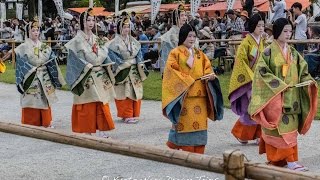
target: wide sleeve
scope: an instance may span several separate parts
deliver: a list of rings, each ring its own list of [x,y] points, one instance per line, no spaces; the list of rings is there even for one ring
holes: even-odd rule
[[[276,76],[268,65],[271,58],[270,57],[271,49],[267,48],[259,59],[255,70],[254,77],[252,85],[252,95],[248,110],[249,114],[250,114],[252,119],[266,128],[272,129],[277,127],[282,113],[282,108],[283,104],[282,99],[282,94],[289,86],[282,80]]]
[[[69,49],[68,52],[67,63],[66,80],[67,84],[71,87],[72,94],[73,93],[79,96],[84,92],[84,84],[87,78],[90,74],[92,70],[93,66],[93,65],[82,59],[78,57],[72,49]]]
[[[308,72],[308,66],[306,62],[301,55],[297,53],[298,54],[299,62],[299,73],[300,83],[308,81],[313,81],[313,83],[308,86],[305,86],[300,88],[300,92],[301,112],[299,120],[300,120],[299,124],[299,128],[298,130],[300,134],[306,134],[310,128],[313,120],[316,115],[317,111],[318,97],[318,89],[316,81],[314,80]]]
[[[182,72],[179,63],[179,53],[177,49],[175,49],[170,52],[164,71],[163,75],[162,88],[162,105],[163,115],[170,119],[173,123],[176,123],[180,114],[181,109],[184,97],[185,96],[187,91],[195,81],[196,80],[189,75]]]
[[[22,94],[29,88],[35,77],[36,73],[36,68],[38,68],[34,66],[29,63],[27,55],[23,55],[23,56],[17,53],[16,54],[16,67],[15,71],[16,75],[16,83],[18,91]]]
[[[67,83],[65,81],[64,79],[60,69],[56,60],[56,56],[55,56],[54,52],[51,51],[51,52],[48,64],[47,62],[46,64],[46,68],[47,67],[50,78],[55,87],[56,88],[60,88]]]
[[[249,60],[248,55],[249,57],[250,46],[247,37],[240,45],[237,51],[237,56],[236,54],[233,70],[230,78],[229,93],[229,100],[232,93],[233,93],[240,88],[245,85],[251,82],[252,82],[254,74],[252,69],[250,68],[249,64]]]

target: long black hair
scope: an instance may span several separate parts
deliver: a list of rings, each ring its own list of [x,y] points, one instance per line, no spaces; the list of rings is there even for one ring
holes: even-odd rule
[[[179,40],[178,45],[182,45],[188,36],[189,32],[194,31],[196,34],[197,37],[197,32],[194,26],[190,25],[192,24],[185,23],[180,29],[179,34]]]
[[[278,39],[281,34],[283,30],[284,26],[289,25],[291,25],[292,28],[292,24],[291,21],[287,20],[289,19],[284,18],[280,18],[276,20],[273,25],[273,33],[274,39]]]
[[[255,30],[257,26],[259,21],[264,21],[264,19],[261,13],[255,13],[257,14],[253,14],[249,19],[248,23],[249,29],[248,29],[250,33],[253,33]]]
[[[83,32],[84,28],[84,23],[87,19],[89,16],[93,16],[94,17],[93,13],[92,15],[92,11],[93,9],[92,8],[88,8],[85,12],[81,13],[80,18],[80,28]]]

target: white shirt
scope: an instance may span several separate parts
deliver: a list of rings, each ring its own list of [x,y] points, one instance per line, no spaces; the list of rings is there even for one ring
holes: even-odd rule
[[[21,31],[18,26],[15,26],[15,28],[13,32],[12,31],[14,38],[13,36],[14,40],[19,41],[23,41],[23,36]]]
[[[299,15],[297,19],[295,21],[296,25],[295,34],[295,39],[300,40],[308,39],[307,38],[307,34],[306,36],[307,28],[307,19],[305,14],[300,14],[302,15]]]
[[[273,22],[280,18],[286,18],[286,13],[284,11],[286,8],[286,4],[284,0],[280,0],[282,1],[275,1],[274,3],[273,12],[274,10],[274,15],[272,19]]]

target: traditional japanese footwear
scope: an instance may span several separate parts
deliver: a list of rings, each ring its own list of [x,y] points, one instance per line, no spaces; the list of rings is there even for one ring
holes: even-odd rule
[[[295,162],[288,162],[287,168],[295,171],[301,171],[306,172],[304,171],[308,171],[310,170],[306,167],[304,167],[304,166],[299,164]]]
[[[49,127],[45,127],[48,128],[54,129],[56,128],[52,125],[47,126]]]
[[[247,140],[242,140],[238,138],[237,139],[240,143],[244,145],[249,143],[248,142]]]
[[[138,120],[133,118],[125,118],[124,121],[125,123],[130,124],[134,124],[138,123]]]
[[[105,132],[101,131],[99,131],[99,137],[106,138],[112,138],[108,136]]]

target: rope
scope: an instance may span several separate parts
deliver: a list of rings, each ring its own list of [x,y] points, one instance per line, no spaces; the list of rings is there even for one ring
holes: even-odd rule
[[[242,179],[239,177],[238,178],[235,174],[234,175],[232,171],[237,171],[244,168],[244,163],[243,166],[235,168],[229,168],[229,165],[231,157],[234,153],[239,151],[241,150],[237,149],[235,150],[234,150],[228,155],[227,162],[221,165],[221,166],[226,174],[229,175],[238,180],[244,180]],[[249,162],[248,158],[243,154],[241,155],[243,156],[245,161],[248,162]]]

